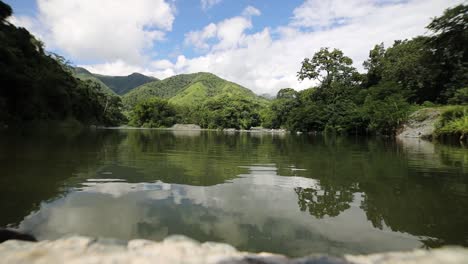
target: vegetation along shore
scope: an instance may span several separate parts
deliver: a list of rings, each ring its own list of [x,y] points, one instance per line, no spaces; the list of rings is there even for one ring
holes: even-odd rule
[[[134,127],[157,128],[167,128],[177,124],[194,124],[204,129],[224,129],[249,130],[254,127],[302,132],[371,135],[395,135],[407,128],[435,117],[431,133],[419,132],[411,135],[423,135],[432,138],[448,137],[467,141],[468,127],[468,5],[462,4],[446,10],[442,15],[433,19],[427,26],[428,34],[410,39],[398,40],[388,47],[378,43],[369,53],[369,57],[364,63],[365,72],[359,72],[354,68],[352,59],[340,50],[325,46],[310,57],[304,59],[297,75],[300,80],[314,79],[316,86],[300,91],[290,88],[280,89],[274,99],[257,95],[247,88],[206,72],[176,75],[162,80],[137,73],[126,76],[109,76],[94,74],[85,69],[69,65],[66,59],[56,54],[45,51],[43,43],[25,29],[16,27],[7,20],[12,14],[12,8],[0,1],[0,77],[2,84],[0,91],[0,124],[11,126],[30,122],[53,121],[84,125],[107,126],[128,125]]]

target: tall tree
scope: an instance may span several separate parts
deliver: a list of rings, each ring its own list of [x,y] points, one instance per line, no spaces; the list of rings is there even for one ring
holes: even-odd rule
[[[429,39],[429,43],[430,47],[433,52],[433,66],[436,70],[437,85],[441,90],[441,94],[439,101],[444,102],[455,94],[457,90],[468,86],[468,5],[461,4],[452,8],[447,9],[442,16],[432,19],[434,20],[426,27],[434,33]]]
[[[384,60],[385,50],[384,45],[382,42],[381,44],[375,45],[375,46],[369,53],[369,59],[364,62],[363,65],[366,70],[367,70],[367,74],[365,84],[366,88],[377,84],[381,81],[382,77],[383,66]]]
[[[353,79],[357,74],[356,70],[352,65],[352,59],[344,55],[342,51],[338,49],[329,50],[329,48],[322,48],[317,52],[315,53],[312,59],[306,58],[303,60],[301,69],[298,73],[299,80],[309,79],[318,80],[321,88],[329,88],[334,81],[348,81]]]

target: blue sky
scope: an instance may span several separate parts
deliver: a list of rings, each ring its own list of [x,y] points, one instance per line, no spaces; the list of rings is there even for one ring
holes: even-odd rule
[[[200,0],[182,0],[175,3],[177,19],[173,20],[172,31],[166,33],[166,39],[158,44],[156,51],[157,56],[152,56],[153,59],[161,59],[173,57],[176,52],[182,52],[188,57],[192,57],[200,54],[197,50],[184,44],[184,34],[193,30],[201,28],[210,23],[223,20],[223,19],[236,16],[242,12],[246,6],[254,6],[262,11],[262,15],[255,18],[255,22],[252,27],[248,32],[254,32],[262,29],[266,27],[276,27],[288,23],[293,10],[303,2],[300,0],[276,1],[266,0],[227,0],[222,3],[220,2],[208,8],[203,8]],[[6,0],[5,2],[12,6],[16,15],[34,17],[38,11],[36,0]],[[93,61],[80,59],[80,57],[75,57],[72,61],[77,64],[88,63],[93,63]],[[52,52],[66,53],[58,47],[51,48]]]
[[[26,27],[45,43],[48,50],[61,54],[77,65],[83,66],[96,73],[115,75],[127,75],[135,71],[161,78],[165,78],[176,74],[203,71],[209,71],[229,80],[239,83],[257,92],[274,94],[279,88],[290,87],[299,89],[308,87],[314,83],[310,81],[299,82],[296,77],[301,61],[310,56],[321,47],[332,47],[341,49],[354,60],[355,67],[362,71],[362,62],[367,58],[369,50],[377,43],[384,42],[387,47],[395,40],[408,38],[427,33],[425,27],[432,17],[441,15],[444,9],[462,2],[461,0],[262,0],[67,0],[5,0],[14,8],[14,16],[9,20],[16,25]]]

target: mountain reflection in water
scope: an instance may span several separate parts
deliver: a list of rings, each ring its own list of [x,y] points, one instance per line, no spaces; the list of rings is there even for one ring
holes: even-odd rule
[[[439,246],[447,244],[468,245],[468,153],[465,148],[431,143],[418,140],[399,141],[355,138],[333,138],[287,135],[247,134],[226,134],[215,132],[200,132],[141,130],[99,130],[76,133],[4,133],[0,140],[0,161],[3,171],[0,181],[3,191],[0,195],[0,225],[16,227],[31,232],[40,239],[51,239],[71,234],[110,237],[121,239],[144,238],[159,240],[171,234],[182,234],[201,241],[227,242],[242,250],[275,252],[295,256],[318,252],[334,254],[375,252]]]

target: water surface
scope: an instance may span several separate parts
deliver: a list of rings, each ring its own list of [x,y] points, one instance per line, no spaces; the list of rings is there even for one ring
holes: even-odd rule
[[[468,245],[468,153],[467,148],[430,143],[418,140],[401,141],[357,138],[331,138],[290,135],[247,134],[189,131],[127,130],[65,131],[3,131],[0,136],[0,226],[15,227],[35,235],[40,239],[52,239],[72,234],[109,237],[125,240],[136,238],[160,240],[171,234],[182,234],[201,241],[227,242],[241,249],[255,252],[266,251],[298,256],[319,252],[339,255],[347,253],[366,253],[450,245]]]

